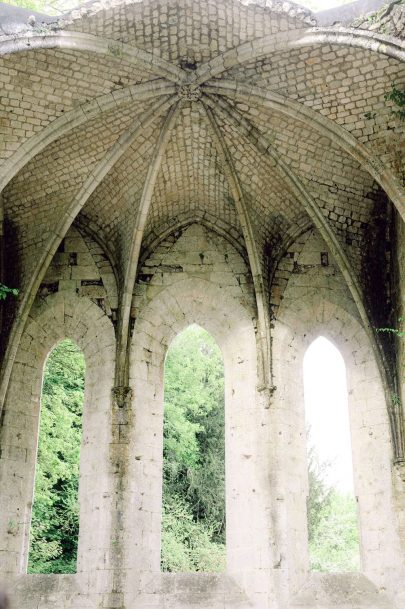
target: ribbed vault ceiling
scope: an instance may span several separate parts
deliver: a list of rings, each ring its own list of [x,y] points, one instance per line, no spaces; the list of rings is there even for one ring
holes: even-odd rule
[[[75,218],[94,228],[115,258],[123,293],[131,291],[143,245],[182,223],[204,217],[240,241],[246,250],[259,293],[267,280],[269,260],[279,257],[293,236],[312,225],[318,229],[357,292],[362,289],[361,267],[369,226],[375,214],[376,176],[389,187],[400,213],[404,213],[397,143],[404,127],[384,98],[393,83],[405,77],[398,55],[404,52],[401,41],[386,43],[384,53],[371,50],[368,34],[351,30],[344,35],[331,28],[313,33],[310,14],[292,5],[265,7],[236,0],[200,3],[196,0],[146,1],[109,6],[90,5],[85,16],[75,15],[56,27],[22,34],[19,39],[0,38],[1,122],[7,135],[1,149],[4,213],[15,234],[9,252],[18,252],[22,289],[32,290],[38,285],[59,242]],[[265,96],[275,94],[277,105],[263,102]],[[21,169],[12,177],[14,167]]]

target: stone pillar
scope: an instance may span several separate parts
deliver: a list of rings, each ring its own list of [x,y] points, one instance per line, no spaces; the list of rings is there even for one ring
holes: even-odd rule
[[[41,371],[37,370],[26,362],[18,361],[14,366],[6,402],[2,414],[0,432],[0,570],[1,576],[8,580],[26,571],[28,556],[28,547],[37,447],[40,407]]]
[[[86,373],[86,392],[85,407],[83,411],[83,434],[80,457],[80,474],[79,491],[80,523],[78,545],[77,570],[78,579],[84,592],[99,599],[109,594],[113,587],[114,573],[112,564],[114,548],[112,541],[116,501],[114,490],[115,470],[110,458],[111,447],[114,443],[114,428],[111,404],[111,379],[103,375],[102,365],[93,365],[89,358]]]
[[[403,320],[398,322],[402,330],[405,331],[405,246],[405,223],[397,216],[398,220],[397,221],[398,226],[397,231],[397,250],[398,272],[398,316]],[[398,356],[399,368],[399,382],[403,408],[405,403],[405,336],[398,339],[398,346],[399,352]],[[405,435],[405,422],[402,420],[403,432]]]
[[[274,550],[272,542],[274,534],[271,519],[270,459],[269,422],[269,392],[264,389],[257,391],[253,374],[255,354],[245,351],[243,364],[240,353],[225,352],[225,382],[226,468],[227,554],[227,570],[248,594],[252,607],[265,608],[274,597],[272,570],[274,559]]]
[[[109,552],[106,558],[108,570],[110,574],[103,601],[103,607],[114,609],[124,608],[125,604],[124,596],[127,571],[125,559],[124,543],[126,539],[126,532],[124,512],[125,508],[125,498],[128,480],[129,434],[132,418],[132,389],[127,386],[116,386],[112,388],[111,401],[112,414],[111,425],[111,440],[109,452],[110,466],[112,478],[112,493],[110,505],[111,513],[111,531]]]
[[[80,523],[78,546],[77,577],[73,580],[78,582],[83,593],[101,596],[112,589],[111,548],[112,517],[115,499],[113,488],[114,472],[110,459],[111,433],[111,419],[111,389],[113,382],[114,353],[115,349],[113,328],[109,320],[93,302],[75,295],[57,293],[38,303],[33,309],[30,322],[23,335],[14,364],[0,430],[0,575],[9,582],[26,572],[29,544],[29,535],[35,475],[43,368],[47,355],[59,340],[69,337],[81,347],[85,355],[86,371],[82,442],[81,446],[79,491]]]
[[[396,282],[397,296],[398,326],[401,330],[405,330],[405,275],[404,271],[405,267],[405,224],[397,213],[397,237],[396,241],[397,249],[397,273]],[[400,537],[404,553],[405,553],[405,459],[395,461],[393,468],[393,481],[395,492],[395,499],[398,516]],[[402,426],[402,435],[405,435],[404,407],[405,403],[405,336],[398,338],[397,342],[398,348],[398,363],[399,389],[402,407],[401,412],[401,416],[402,420],[398,420],[397,424]]]
[[[4,279],[4,220],[3,201],[2,194],[0,194],[0,283],[3,283]],[[2,332],[3,326],[3,305],[1,300],[0,302],[0,337]],[[0,404],[0,411],[2,407]]]

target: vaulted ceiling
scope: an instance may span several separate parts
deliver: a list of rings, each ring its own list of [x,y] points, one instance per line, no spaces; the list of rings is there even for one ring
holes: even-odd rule
[[[90,3],[55,23],[24,23],[0,37],[0,172],[7,255],[17,260],[18,283],[29,305],[62,238],[75,219],[94,229],[113,259],[122,293],[131,293],[143,247],[179,224],[205,217],[238,240],[246,250],[258,291],[266,290],[272,267],[291,241],[310,226],[316,226],[333,253],[356,298],[361,301],[365,286],[363,269],[370,254],[370,234],[375,234],[376,217],[387,221],[386,193],[404,219],[405,215],[402,153],[404,123],[387,97],[394,84],[405,81],[403,41],[374,31],[336,26],[319,28],[309,11],[290,3],[229,0],[144,0],[140,2]]]

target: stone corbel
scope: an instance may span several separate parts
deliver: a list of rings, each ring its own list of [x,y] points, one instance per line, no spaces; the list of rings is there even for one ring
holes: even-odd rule
[[[113,404],[115,408],[122,409],[127,409],[131,403],[132,395],[132,388],[128,386],[116,386],[112,388],[112,394]]]

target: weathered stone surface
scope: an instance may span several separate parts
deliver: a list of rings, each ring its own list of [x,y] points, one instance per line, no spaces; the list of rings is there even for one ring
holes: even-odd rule
[[[0,8],[0,31],[0,281],[20,289],[19,299],[8,299],[1,312],[2,363],[0,385],[0,574],[14,590],[15,606],[24,609],[198,609],[402,609],[405,605],[405,435],[402,403],[405,399],[405,342],[374,331],[379,325],[395,326],[405,310],[405,200],[403,188],[403,122],[389,93],[404,79],[403,6],[399,1],[351,27],[332,26],[339,18],[338,9],[318,17],[290,2],[240,0],[179,0],[103,1],[86,4],[57,21],[15,9]],[[227,574],[160,574],[163,387],[164,356],[172,338],[189,323],[198,323],[215,335],[224,355],[226,395]],[[358,500],[362,550],[362,573],[321,575],[308,573],[306,514],[307,485],[302,370],[304,350],[319,333],[329,337],[340,349],[347,366],[355,485]],[[44,359],[54,345],[66,336],[78,342],[86,357],[86,392],[80,484],[80,535],[77,574],[70,576],[27,576],[26,571]],[[342,24],[352,20],[355,4],[340,12]]]

